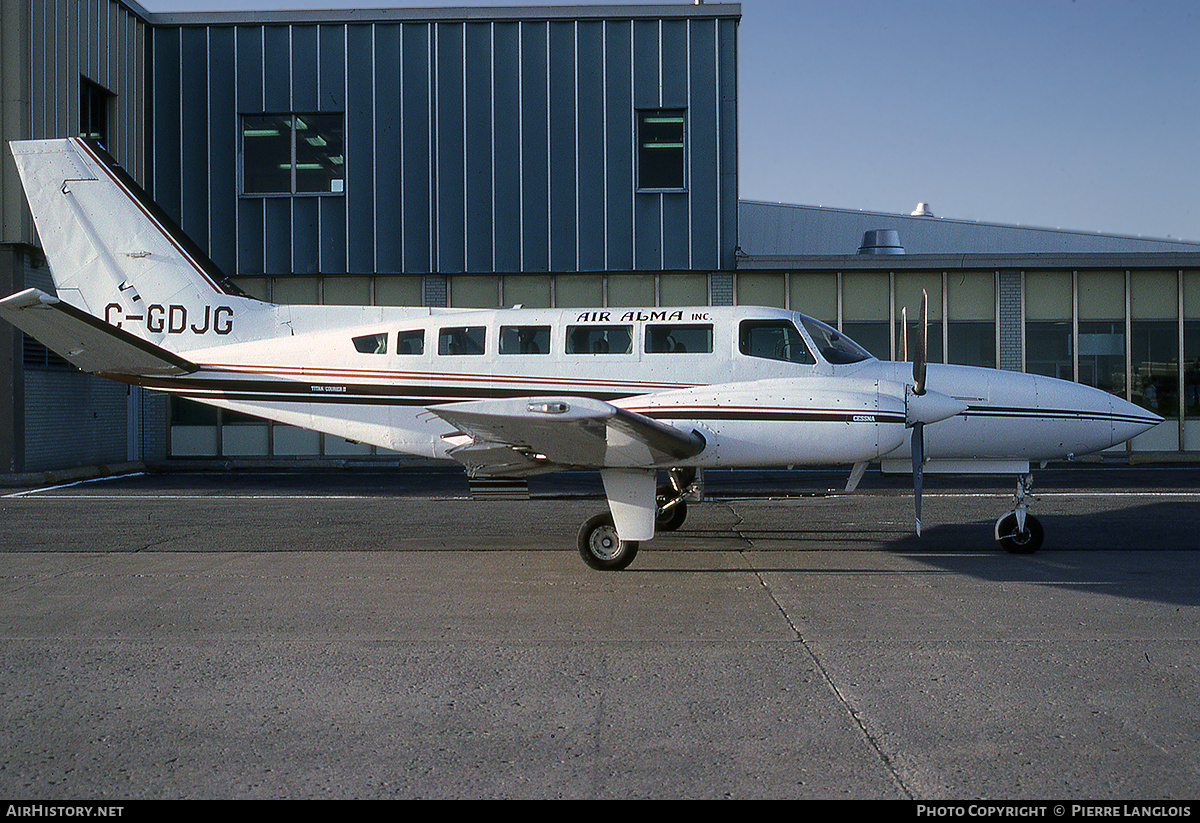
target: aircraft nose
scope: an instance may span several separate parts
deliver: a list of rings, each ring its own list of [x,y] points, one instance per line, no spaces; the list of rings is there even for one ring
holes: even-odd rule
[[[1079,440],[1074,451],[1081,454],[1102,449],[1125,442],[1161,423],[1164,418],[1104,390],[1080,384],[1047,378],[1039,378],[1037,391],[1040,404],[1044,409],[1056,409],[1055,413],[1077,420],[1080,425],[1075,430]]]
[[[1129,440],[1163,422],[1164,418],[1152,412],[1114,395],[1110,395],[1112,428],[1112,445]]]

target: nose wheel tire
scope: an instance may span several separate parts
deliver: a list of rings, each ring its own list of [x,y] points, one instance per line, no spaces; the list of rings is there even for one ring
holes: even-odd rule
[[[611,513],[605,512],[591,518],[584,523],[579,530],[577,543],[582,560],[591,568],[603,571],[615,571],[624,569],[630,565],[636,556],[639,545],[638,541],[629,541],[620,539],[614,526]]]
[[[1027,554],[1037,551],[1042,545],[1044,534],[1040,522],[1034,517],[1030,515],[1025,516],[1025,528],[1022,532],[1018,527],[1016,513],[1010,513],[1000,520],[998,529],[999,539],[1003,548],[1010,553]]]

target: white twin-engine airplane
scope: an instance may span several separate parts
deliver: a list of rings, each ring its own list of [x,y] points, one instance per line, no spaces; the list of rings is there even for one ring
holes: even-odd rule
[[[586,564],[600,570],[624,569],[656,531],[679,528],[706,468],[852,464],[848,489],[854,489],[868,462],[913,471],[918,535],[923,471],[1017,473],[1014,509],[998,519],[994,535],[1009,551],[1034,552],[1042,541],[1042,528],[1026,510],[1030,463],[1090,453],[1123,442],[1161,422],[1161,418],[1106,392],[1067,381],[992,369],[925,363],[924,306],[912,364],[879,361],[835,329],[802,314],[771,308],[462,309],[275,305],[242,295],[97,144],[74,138],[10,144],[58,292],[55,297],[31,288],[0,300],[0,315],[85,371],[212,405],[409,454],[457,460],[474,477],[516,477],[579,467],[599,469],[610,509],[582,524],[577,545]]]

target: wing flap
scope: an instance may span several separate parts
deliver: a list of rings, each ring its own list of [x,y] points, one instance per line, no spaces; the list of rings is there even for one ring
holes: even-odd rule
[[[155,376],[188,374],[197,370],[197,366],[169,351],[104,322],[89,314],[40,290],[31,288],[0,300],[0,316],[83,371],[110,376]]]
[[[433,407],[429,410],[457,428],[465,438],[450,450],[451,456],[480,473],[495,475],[529,474],[571,467],[649,467],[671,464],[696,455],[705,447],[704,438],[696,432],[686,432],[602,401],[581,397],[528,397],[464,402]]]

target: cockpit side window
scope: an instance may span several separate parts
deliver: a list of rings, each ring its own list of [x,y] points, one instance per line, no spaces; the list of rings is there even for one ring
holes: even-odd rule
[[[828,325],[809,317],[801,315],[802,323],[809,334],[823,359],[834,365],[854,363],[873,358],[871,354],[845,335]]]
[[[796,327],[789,320],[742,320],[739,329],[739,347],[742,354],[749,356],[807,365],[813,365],[816,361]]]

